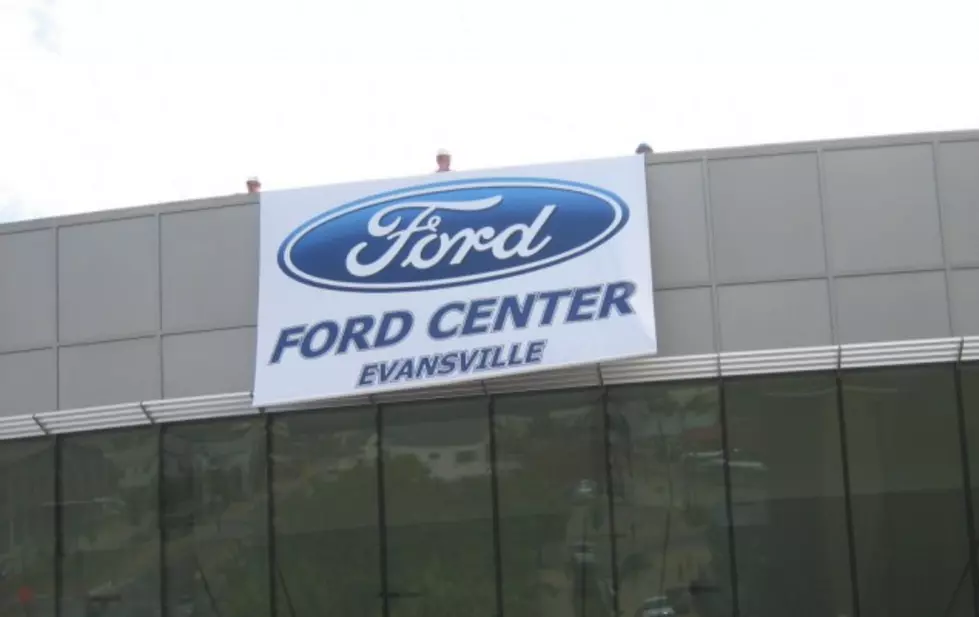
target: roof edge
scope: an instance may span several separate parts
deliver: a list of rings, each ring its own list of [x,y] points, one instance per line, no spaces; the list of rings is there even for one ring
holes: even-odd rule
[[[0,235],[26,232],[136,218],[236,206],[259,205],[258,195],[243,193],[222,196],[165,202],[145,205],[131,206],[73,214],[39,218],[0,224]]]
[[[951,131],[906,133],[818,140],[660,152],[647,155],[649,165],[755,156],[761,157],[787,154],[871,148],[877,148],[930,143],[948,143],[970,141],[979,141],[979,128]],[[0,235],[40,230],[61,227],[189,211],[258,204],[260,199],[254,194],[241,193],[229,195],[133,206],[67,215],[39,218],[0,224]]]

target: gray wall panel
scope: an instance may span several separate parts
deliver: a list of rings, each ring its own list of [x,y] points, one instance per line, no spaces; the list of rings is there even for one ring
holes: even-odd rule
[[[61,348],[59,358],[59,378],[60,406],[65,409],[144,400],[161,399],[161,375],[159,341],[156,337],[122,341],[66,347]]]
[[[817,155],[806,154],[725,159],[710,162],[709,169],[716,274],[719,281],[749,281],[776,280],[781,278],[821,276],[825,274],[825,260],[819,191]]]
[[[162,215],[161,220],[162,286],[163,294],[163,325],[166,330],[202,329],[255,323],[257,311],[258,275],[258,208],[253,205]]]
[[[954,334],[962,336],[969,335],[979,335],[979,269],[952,271],[949,276],[951,307]]]
[[[979,140],[959,143],[943,144],[939,147],[939,171],[945,240],[949,261],[953,264],[979,264]]]
[[[36,348],[55,344],[56,339],[56,306],[55,235],[52,229],[0,235],[0,351]]]
[[[159,274],[157,217],[150,216],[124,220],[67,227],[59,229],[58,271],[60,336],[62,342],[105,340],[154,332],[159,330]]]
[[[52,349],[16,353],[0,354],[0,416],[50,411],[57,408],[57,389],[55,353]]]
[[[658,350],[659,355],[673,355],[711,353],[717,351],[714,339],[713,314],[710,288],[690,288],[655,292],[654,301],[656,314]]]
[[[847,272],[887,271],[917,268],[942,268],[943,260],[931,143],[919,145],[824,152],[825,200],[827,212],[831,261],[837,271]]]
[[[255,328],[250,328],[235,329],[166,336],[163,340],[163,393],[166,398],[237,392],[247,392],[252,390],[254,373]]]
[[[701,162],[692,162],[651,166],[647,174],[647,185],[650,207],[651,248],[653,268],[654,285],[659,288],[681,285],[706,284],[710,281],[707,223],[702,177]]]
[[[944,272],[925,272],[841,278],[837,280],[838,324],[841,343],[846,343],[945,337],[951,334]]]
[[[814,280],[726,286],[718,287],[718,298],[722,351],[739,351],[827,345],[832,344],[832,336],[828,288],[825,280]]]

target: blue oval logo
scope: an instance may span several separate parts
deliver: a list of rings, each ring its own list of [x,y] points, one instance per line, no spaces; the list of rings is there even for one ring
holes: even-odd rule
[[[420,291],[474,284],[514,276],[553,266],[591,251],[613,237],[627,223],[630,211],[622,199],[609,191],[589,185],[560,180],[529,178],[491,178],[443,182],[393,191],[360,199],[323,213],[295,229],[280,246],[278,260],[282,272],[306,285],[341,291],[372,292]]]

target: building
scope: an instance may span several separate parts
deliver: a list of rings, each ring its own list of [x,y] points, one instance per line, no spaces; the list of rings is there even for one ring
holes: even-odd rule
[[[902,617],[979,615],[976,490],[979,485],[979,131],[646,155],[645,161],[659,351],[657,357],[288,408],[256,409],[251,406],[258,286],[258,193],[0,225],[0,616],[254,616],[575,616]]]

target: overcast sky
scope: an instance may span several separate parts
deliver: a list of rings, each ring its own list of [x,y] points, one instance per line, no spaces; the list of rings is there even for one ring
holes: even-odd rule
[[[805,3],[782,0],[591,0],[455,0],[0,0],[0,221],[241,192],[247,175],[258,174],[267,189],[429,173],[438,147],[452,150],[456,168],[477,168],[623,154],[645,139],[661,151],[888,133],[979,128],[979,1],[826,0]]]

